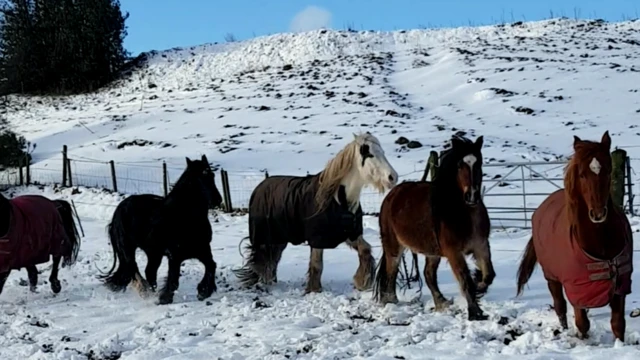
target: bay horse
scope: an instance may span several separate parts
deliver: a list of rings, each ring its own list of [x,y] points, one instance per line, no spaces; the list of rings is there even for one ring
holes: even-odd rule
[[[482,154],[483,136],[478,137],[475,142],[459,135],[451,138],[451,148],[442,153],[438,174],[432,181],[407,181],[397,185],[387,194],[382,203],[379,218],[380,235],[383,252],[377,271],[373,296],[380,304],[397,303],[396,284],[400,261],[404,250],[408,248],[411,252],[425,255],[424,275],[434,301],[436,311],[443,311],[453,303],[440,292],[437,281],[437,270],[442,257],[446,257],[465,297],[467,302],[469,320],[484,320],[488,318],[478,304],[478,298],[484,295],[495,278],[489,243],[490,221],[487,210],[481,197],[482,175]],[[470,254],[475,258],[478,269],[472,277],[464,257]]]
[[[251,194],[249,205],[249,243],[246,247],[248,258],[243,267],[233,271],[243,286],[249,287],[259,283],[267,285],[277,282],[277,268],[283,252],[288,244],[299,245],[306,241],[310,248],[310,258],[305,293],[322,292],[323,249],[333,249],[343,242],[358,252],[360,264],[353,278],[356,289],[363,291],[371,287],[375,268],[375,260],[371,254],[371,245],[363,238],[362,211],[359,198],[363,187],[370,185],[382,192],[393,187],[398,181],[397,173],[387,160],[379,141],[375,136],[368,132],[359,134],[330,160],[322,171],[314,175],[302,176],[271,176],[262,181]]]
[[[80,247],[80,237],[73,216],[72,208],[69,202],[60,199],[52,200],[40,195],[24,195],[9,199],[0,193],[0,260],[0,292],[1,294],[6,281],[12,270],[26,268],[29,281],[30,291],[37,292],[38,271],[36,265],[48,262],[51,258],[53,263],[49,280],[51,289],[55,295],[61,291],[61,286],[58,276],[59,266],[65,267],[75,265]]]
[[[526,247],[517,275],[517,294],[520,295],[538,263],[541,267],[554,303],[554,308],[562,328],[567,331],[567,304],[563,290],[574,309],[575,321],[579,339],[587,337],[590,325],[586,309],[609,305],[611,309],[611,327],[615,337],[623,342],[626,323],[624,316],[626,295],[631,294],[631,277],[633,270],[633,241],[630,223],[621,209],[613,203],[610,193],[612,164],[610,152],[611,140],[607,130],[599,142],[582,140],[575,135],[573,144],[574,154],[565,170],[564,187],[548,196],[532,215],[532,235]]]
[[[178,289],[181,263],[188,259],[198,259],[205,267],[204,277],[197,287],[199,301],[209,298],[217,288],[215,282],[216,265],[211,252],[212,229],[208,217],[208,211],[221,205],[222,198],[215,184],[213,172],[205,155],[199,160],[186,159],[187,167],[166,198],[150,194],[131,195],[117,205],[108,228],[108,232],[114,255],[112,267],[106,274],[100,276],[107,288],[115,292],[124,291],[131,282],[143,299],[151,292],[155,292],[157,284],[157,272],[164,256],[168,257],[168,275],[165,285],[160,291],[158,304],[168,304],[173,302],[174,292]],[[136,248],[144,250],[148,260],[145,271],[146,279],[142,277],[135,259]]]

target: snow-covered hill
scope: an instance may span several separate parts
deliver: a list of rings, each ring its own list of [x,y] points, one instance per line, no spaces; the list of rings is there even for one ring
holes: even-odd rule
[[[272,174],[303,174],[318,171],[358,131],[370,131],[380,139],[391,163],[404,178],[419,178],[430,150],[441,150],[453,133],[463,132],[473,139],[485,136],[484,164],[562,159],[571,153],[572,135],[596,140],[608,129],[615,145],[626,149],[633,160],[640,158],[640,21],[615,23],[561,19],[487,27],[386,32],[319,31],[263,37],[243,42],[154,52],[124,80],[95,94],[60,98],[12,97],[7,116],[14,129],[37,144],[34,169],[60,169],[60,147],[68,145],[70,158],[154,165],[162,159],[175,168],[184,168],[184,158],[202,154],[240,179],[255,176],[240,183],[246,198],[265,170]],[[443,358],[526,358],[591,359],[607,357],[638,358],[638,347],[613,348],[607,308],[591,312],[593,338],[582,342],[571,334],[556,334],[557,319],[547,307],[551,300],[539,270],[523,298],[515,299],[514,268],[529,234],[525,231],[496,232],[491,239],[499,279],[482,302],[493,318],[485,323],[467,324],[463,314],[431,314],[432,301],[426,291],[421,299],[427,305],[407,304],[378,308],[367,295],[353,292],[350,283],[357,255],[346,248],[326,252],[323,295],[301,296],[309,250],[303,247],[286,249],[281,267],[282,281],[269,295],[237,290],[229,268],[241,265],[236,244],[246,233],[246,217],[219,216],[214,225],[214,257],[220,264],[220,292],[205,303],[195,301],[195,285],[201,275],[200,264],[187,262],[176,305],[157,307],[131,293],[111,295],[95,281],[96,266],[105,269],[112,259],[104,228],[119,197],[84,189],[75,197],[87,231],[79,267],[60,272],[65,282],[61,295],[52,297],[46,284],[36,296],[19,284],[25,273],[13,274],[0,298],[0,358],[71,359],[92,349],[122,352],[122,359],[228,359]],[[439,277],[446,295],[463,304],[448,266],[442,265]],[[365,236],[374,246],[379,244],[376,218],[367,218]],[[628,319],[627,343],[640,341],[639,320]],[[487,181],[510,170],[498,166],[485,168]],[[640,290],[635,282],[627,307],[637,306]],[[561,176],[561,165],[538,170],[551,177]],[[521,193],[520,184],[512,183],[505,188]],[[513,200],[490,199],[499,206]],[[400,138],[420,143],[408,147]],[[366,203],[374,211],[380,200]],[[69,192],[53,193],[48,195],[70,197]],[[502,316],[508,319],[508,325],[497,324]],[[640,170],[640,161],[632,160],[632,165]],[[528,199],[528,207],[542,199]],[[631,219],[636,231],[640,220]]]

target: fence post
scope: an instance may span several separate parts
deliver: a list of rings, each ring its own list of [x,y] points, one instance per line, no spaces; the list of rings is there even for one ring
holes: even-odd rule
[[[165,161],[164,160],[162,165],[163,173],[163,186],[164,196],[167,197],[168,193],[168,179],[167,166]]]
[[[631,173],[631,159],[628,157],[626,157],[626,171],[627,183],[628,191],[629,211],[630,215],[635,216],[635,212],[633,206],[633,187]]]
[[[621,209],[623,209],[624,204],[625,186],[625,168],[627,155],[625,150],[621,149],[616,149],[611,153],[612,161],[611,186],[610,189],[613,203]]]
[[[62,167],[63,171],[62,176],[62,186],[66,188],[67,180],[67,162],[68,164],[67,149],[68,151],[67,145],[63,145],[62,156],[63,156],[62,163]]]
[[[30,165],[30,163],[28,160],[28,158],[26,158],[26,185],[30,185],[31,183]]]
[[[265,179],[269,177],[269,174],[267,170],[265,170]]]
[[[113,191],[116,192],[118,191],[117,186],[117,181],[115,169],[115,164],[113,160],[112,160],[108,163],[110,164],[111,174],[112,179]]]
[[[439,156],[437,152],[435,151],[431,151],[426,165],[425,170],[421,179],[421,181],[426,181],[428,174],[431,173],[430,181],[432,181],[436,178],[439,162]]]
[[[72,173],[71,166],[71,159],[67,158],[67,164],[68,182],[70,187],[73,187]]]
[[[19,163],[19,183],[21,186],[24,185],[23,167],[23,161],[25,161],[21,159]]]
[[[223,195],[225,207],[225,211],[230,212],[232,212],[233,208],[232,206],[230,192],[229,187],[228,176],[227,172],[223,169],[221,169],[221,179],[223,190]]]
[[[523,206],[524,220],[524,226],[526,229],[528,221],[527,215],[526,194],[526,186],[524,170],[524,166],[520,165],[519,165],[521,169],[522,185]]]

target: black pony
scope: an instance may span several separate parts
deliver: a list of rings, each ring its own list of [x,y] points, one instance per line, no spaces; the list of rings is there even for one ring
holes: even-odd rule
[[[59,266],[62,261],[62,267],[71,266],[76,262],[80,246],[80,237],[73,216],[73,212],[70,203],[64,200],[51,200],[39,195],[28,195],[18,196],[9,200],[0,193],[0,294],[11,271],[26,268],[28,275],[30,290],[36,292],[38,277],[38,271],[36,265],[48,262],[51,257],[53,262],[49,280],[52,291],[57,294],[62,290],[58,275]]]
[[[149,290],[156,291],[157,271],[164,255],[169,259],[168,279],[159,296],[159,304],[168,304],[173,302],[173,296],[179,285],[180,267],[184,260],[197,258],[205,267],[205,274],[198,286],[198,300],[205,300],[216,290],[215,277],[216,264],[213,259],[210,246],[212,231],[208,216],[209,209],[217,208],[222,202],[222,198],[215,184],[213,172],[205,155],[199,160],[192,160],[185,158],[188,166],[166,198],[149,194],[132,195],[119,204],[108,227],[109,236],[114,253],[114,259],[112,267],[107,274],[100,277],[111,291],[124,291],[130,282],[134,281],[134,286],[141,296],[145,297]],[[136,248],[140,248],[147,254],[148,262],[145,270],[146,280],[141,276],[135,258]],[[117,261],[119,265],[116,271]]]

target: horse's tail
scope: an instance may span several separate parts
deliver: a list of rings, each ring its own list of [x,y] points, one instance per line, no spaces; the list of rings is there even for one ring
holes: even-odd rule
[[[56,200],[58,213],[59,213],[62,219],[64,229],[67,236],[67,250],[63,256],[62,267],[71,266],[75,264],[79,251],[81,243],[81,238],[73,216],[73,211],[71,205],[68,201],[59,199],[60,200]]]
[[[111,221],[107,226],[110,241],[114,255],[112,266],[107,273],[98,276],[110,290],[115,292],[120,291],[124,291],[129,284],[133,280],[137,266],[133,260],[129,258],[126,249],[126,238],[121,215],[118,208]]]
[[[517,295],[521,294],[524,286],[530,278],[534,270],[537,263],[537,257],[534,246],[533,242],[533,238],[532,236],[526,247],[522,261],[517,272]]]
[[[243,286],[249,287],[261,282],[265,284],[269,284],[278,280],[276,276],[278,263],[287,244],[279,245],[281,244],[273,245],[268,244],[262,245],[256,245],[249,243],[245,248],[246,253],[248,253],[247,260],[241,269],[232,270]],[[249,238],[247,236],[243,241]]]

